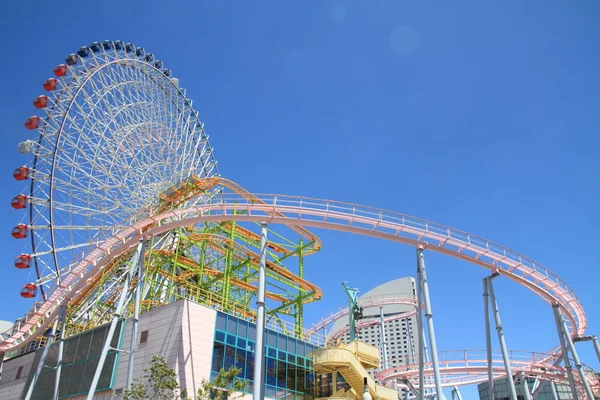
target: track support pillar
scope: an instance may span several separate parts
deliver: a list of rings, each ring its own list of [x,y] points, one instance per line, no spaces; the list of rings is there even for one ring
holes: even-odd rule
[[[253,400],[264,400],[264,385],[265,363],[265,312],[266,260],[267,238],[267,223],[262,221],[261,226],[260,249],[260,257],[258,279],[258,292],[256,304],[257,308],[257,319],[256,323],[257,327],[256,348],[254,375]]]
[[[594,399],[594,395],[589,384],[588,380],[577,352],[574,345],[572,338],[569,332],[564,318],[557,307],[555,312],[558,311],[559,316],[560,316],[563,334],[574,361],[576,367],[588,399]]]
[[[425,400],[424,368],[425,337],[423,326],[422,288],[421,276],[420,274],[419,262],[417,258],[417,283],[416,287],[417,303],[417,313],[416,317],[417,321],[417,334],[415,335],[418,339],[418,362],[419,366],[418,387],[419,400]],[[419,257],[418,252],[416,257]]]
[[[423,248],[419,247],[417,249],[417,274],[421,284],[421,294],[425,303],[426,311],[425,316],[427,320],[431,357],[433,368],[435,385],[438,400],[445,400],[443,393],[439,367],[436,338],[433,321],[433,315],[431,303],[424,259]],[[419,391],[424,392],[422,386],[421,386]],[[419,303],[422,301],[419,298]]]
[[[55,377],[55,383],[53,395],[53,400],[59,400],[59,388],[61,375],[62,371],[63,357],[64,343],[64,339],[66,320],[66,306],[61,306],[59,314],[59,324],[57,357],[57,361]]]
[[[135,293],[134,314],[132,320],[131,338],[130,342],[129,351],[128,369],[126,381],[126,390],[130,390],[132,383],[135,358],[135,354],[137,347],[137,329],[139,320],[140,304],[143,293],[144,267],[145,251],[145,243],[140,240],[141,249],[139,259],[138,257],[137,276],[137,283]]]
[[[462,397],[459,391],[457,386],[454,386],[454,387],[451,393],[452,393],[452,400],[462,400]]]
[[[498,275],[496,273],[491,276],[486,278],[488,290],[495,321],[498,338],[501,349],[504,364],[507,377],[507,381],[511,398],[511,400],[517,400],[516,388],[512,376],[512,372],[504,335],[498,307],[492,282],[492,279]]]
[[[569,357],[568,349],[566,344],[565,337],[563,330],[562,317],[558,304],[553,304],[552,306],[558,335],[563,357],[564,364],[566,369],[572,394],[574,400],[578,400],[578,396],[572,369]]]
[[[532,398],[528,385],[526,376],[524,372],[520,370],[519,377],[523,395],[525,400],[532,400]]]
[[[489,295],[487,281],[488,278],[484,278],[482,282],[483,282],[483,288],[484,310],[485,322],[486,344],[487,361],[488,377],[488,391],[493,399],[494,393],[494,380],[492,358],[491,329],[490,331],[489,299]]]
[[[121,294],[109,328],[109,330],[103,346],[99,361],[96,369],[95,374],[88,392],[87,400],[93,400],[94,396],[106,358],[110,349],[110,345],[116,329],[117,324],[122,317],[122,315],[126,302],[129,288],[134,272],[138,266],[138,261],[141,255],[143,246],[143,242],[140,242],[137,247],[134,257],[131,264],[125,284],[123,286]]]
[[[384,321],[383,306],[380,306],[380,324],[381,346],[383,364],[382,367],[383,370],[387,370],[389,367],[387,355],[387,343],[385,329]]]

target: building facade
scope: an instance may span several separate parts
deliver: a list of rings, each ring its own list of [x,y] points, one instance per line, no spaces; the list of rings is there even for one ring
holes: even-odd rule
[[[141,314],[135,340],[137,344],[133,379],[142,377],[153,356],[160,355],[175,372],[181,388],[187,389],[188,395],[194,399],[203,379],[212,379],[221,368],[229,369],[232,365],[242,369],[237,378],[248,382],[245,391],[250,399],[253,387],[254,357],[256,334],[256,325],[245,320],[187,300],[179,301]],[[309,356],[316,346],[279,332],[266,330],[266,397],[311,399],[329,391],[327,378],[316,377],[312,372],[312,361]],[[87,395],[106,336],[108,324],[65,339],[62,372],[60,377],[59,399],[84,399]],[[94,397],[101,400],[120,399],[126,384],[132,323],[124,320],[118,327],[110,346],[124,351],[110,350]],[[0,400],[17,400],[23,398],[31,382],[43,349],[4,360],[2,378],[0,382]],[[49,348],[45,364],[34,388],[32,400],[47,399],[52,397],[56,375],[55,368],[57,358],[56,343]]]
[[[531,378],[526,379],[529,392],[534,400],[571,400],[574,398],[568,385],[554,383],[549,381]],[[479,400],[510,400],[510,391],[508,382],[506,378],[494,379],[494,397],[490,397],[488,381],[478,384]],[[526,399],[520,379],[515,379],[515,386],[518,400],[522,400]]]

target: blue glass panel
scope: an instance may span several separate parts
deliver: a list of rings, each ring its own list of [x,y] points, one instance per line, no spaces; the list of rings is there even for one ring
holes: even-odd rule
[[[274,359],[270,357],[267,358],[266,367],[266,384],[271,385],[276,385],[277,381],[276,383],[275,359]]]
[[[224,345],[220,343],[215,342],[213,348],[213,355],[211,371],[218,372],[223,366],[224,349]]]
[[[247,354],[248,353],[244,350],[237,349],[236,352],[236,359],[235,364],[236,368],[240,369],[241,370],[239,374],[237,376],[243,379],[245,371],[245,366]]]
[[[248,324],[249,323],[243,320],[239,320],[238,323],[238,335],[242,337],[247,337]]]
[[[248,339],[251,340],[256,341],[256,326],[253,324],[249,324],[248,329]]]
[[[229,333],[236,334],[237,332],[237,323],[238,319],[234,317],[230,316],[228,316],[227,320],[227,332]]]
[[[269,357],[276,358],[276,353],[277,353],[276,349],[269,347],[267,349],[267,354]]]
[[[237,347],[241,349],[247,350],[247,344],[246,340],[241,337],[238,337],[237,340]]]
[[[267,331],[267,339],[266,344],[271,347],[276,348],[277,348],[277,338],[276,333],[269,331]]]
[[[278,342],[277,347],[279,350],[283,350],[286,351],[287,349],[287,337],[283,335],[279,334],[278,335]]]
[[[235,359],[235,348],[229,345],[225,346],[224,369],[229,370],[233,365],[234,367]]]
[[[249,351],[248,353],[247,351],[247,358],[245,367],[244,376],[247,379],[253,380],[254,368],[254,363],[255,359],[253,353]]]
[[[220,342],[224,342],[225,340],[225,333],[220,331],[216,331],[215,334],[215,340]]]
[[[286,377],[287,373],[286,368],[286,363],[283,361],[278,361],[276,362],[277,368],[276,374],[277,380],[277,384],[278,388],[282,389],[286,389],[286,381],[287,383]]]
[[[235,346],[236,342],[236,337],[232,335],[228,334],[226,340],[227,338],[226,343],[230,345]]]
[[[224,331],[226,330],[226,322],[227,318],[225,314],[219,313],[217,313],[216,324],[216,329]]]
[[[296,353],[296,340],[292,338],[288,338],[287,341],[287,351],[290,353]]]

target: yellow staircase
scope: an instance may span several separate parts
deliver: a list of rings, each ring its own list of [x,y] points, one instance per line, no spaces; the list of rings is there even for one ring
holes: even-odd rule
[[[398,400],[398,394],[396,390],[377,384],[372,377],[368,374],[367,369],[375,368],[379,366],[379,350],[375,347],[367,344],[358,340],[354,340],[348,344],[341,347],[325,348],[316,350],[312,354],[313,366],[316,373],[325,373],[336,372],[342,375],[352,389],[344,393],[343,389],[336,392],[328,399],[349,399],[347,398],[361,399],[364,389],[363,378],[367,377],[367,385],[370,393],[373,399],[390,400]]]

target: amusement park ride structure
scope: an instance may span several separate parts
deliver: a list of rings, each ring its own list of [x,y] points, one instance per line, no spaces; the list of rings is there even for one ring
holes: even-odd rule
[[[422,399],[430,388],[442,399],[442,388],[485,381],[522,372],[525,376],[569,383],[579,399],[593,399],[593,391],[600,390],[600,381],[581,364],[573,342],[586,339],[586,315],[574,291],[555,274],[532,260],[505,247],[449,227],[397,213],[347,203],[282,195],[254,194],[219,176],[204,126],[179,83],[154,55],[129,43],[106,41],[83,47],[54,69],[55,76],[42,83],[47,93],[36,98],[33,105],[45,114],[26,119],[25,128],[39,132],[37,139],[20,143],[19,152],[33,155],[31,162],[14,170],[13,178],[30,183],[28,194],[19,194],[10,202],[14,209],[30,211],[11,233],[15,239],[29,239],[32,251],[16,256],[15,267],[34,270],[35,278],[21,289],[21,296],[38,300],[10,331],[1,334],[0,353],[9,358],[31,343],[58,340],[111,321],[112,326],[125,317],[137,321],[139,313],[186,297],[258,323],[255,382],[262,382],[261,355],[264,326],[325,345],[318,332],[329,323],[348,314],[346,309],[304,330],[303,305],[321,299],[322,289],[304,279],[304,258],[320,250],[322,241],[307,228],[314,227],[354,233],[415,246],[417,254],[417,299],[385,299],[360,307],[379,307],[386,301],[412,305],[417,316],[418,335],[428,336],[431,361],[424,359],[425,340],[420,340],[419,360],[411,365],[385,369],[376,374],[380,383],[412,390]],[[493,274],[484,280],[487,344],[484,358],[476,352],[449,353],[437,351],[424,257],[425,251],[435,251],[489,269]],[[545,354],[527,354],[507,351],[492,281],[501,275],[533,291],[552,307],[561,345]],[[492,352],[489,318],[491,308],[503,357],[499,360]],[[255,399],[265,397],[260,385],[254,386]],[[518,395],[510,378],[512,399]],[[358,321],[356,329],[373,322]]]

